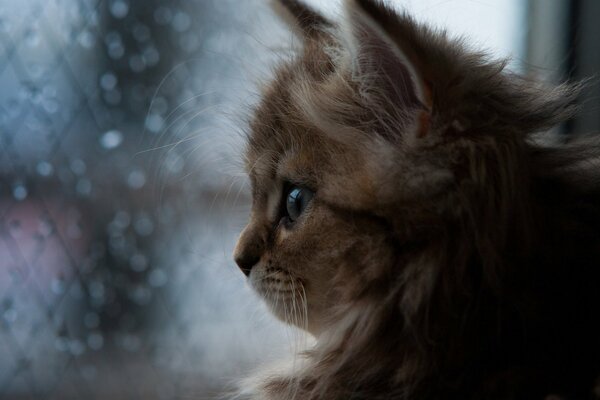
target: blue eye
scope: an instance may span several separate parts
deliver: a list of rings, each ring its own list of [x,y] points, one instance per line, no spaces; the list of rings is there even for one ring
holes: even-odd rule
[[[287,191],[286,200],[286,213],[290,221],[293,222],[301,215],[308,205],[314,194],[310,189],[304,188],[292,185]]]

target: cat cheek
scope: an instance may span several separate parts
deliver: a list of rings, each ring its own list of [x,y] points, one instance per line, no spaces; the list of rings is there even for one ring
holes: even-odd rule
[[[284,244],[290,237],[292,233],[290,229],[286,227],[284,222],[282,221],[277,229],[275,236],[275,244],[279,246]]]

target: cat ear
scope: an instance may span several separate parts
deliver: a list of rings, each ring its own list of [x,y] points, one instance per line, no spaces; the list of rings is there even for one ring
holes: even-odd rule
[[[374,91],[395,107],[400,107],[405,114],[411,114],[420,120],[419,134],[426,133],[430,114],[432,103],[430,90],[418,68],[414,55],[408,45],[404,46],[399,41],[402,36],[407,35],[406,40],[410,40],[410,31],[413,27],[412,22],[407,16],[399,16],[392,10],[378,2],[370,0],[347,0],[346,5],[346,17],[342,26],[342,39],[350,52],[352,75],[370,91]]]
[[[331,22],[328,19],[321,15],[299,0],[278,0],[274,1],[274,9],[280,12],[284,19],[289,22],[293,27],[298,28],[304,37],[313,37],[319,35],[326,29],[332,26]]]

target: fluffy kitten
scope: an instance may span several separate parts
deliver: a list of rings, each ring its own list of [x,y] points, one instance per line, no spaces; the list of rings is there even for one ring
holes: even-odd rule
[[[578,86],[549,87],[504,70],[505,64],[492,59],[373,0],[347,1],[342,26],[337,26],[294,0],[281,0],[301,33],[304,49],[296,58],[280,67],[255,114],[248,139],[247,166],[254,194],[250,221],[240,237],[234,259],[278,318],[312,332],[317,345],[299,357],[295,370],[269,372],[246,389],[250,399],[542,399],[549,394],[590,398],[600,363],[600,140],[590,137],[550,141],[549,128],[573,115]]]

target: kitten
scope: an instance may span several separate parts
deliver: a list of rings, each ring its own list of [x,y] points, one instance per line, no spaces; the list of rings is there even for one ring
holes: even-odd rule
[[[295,370],[265,373],[244,388],[250,399],[542,399],[549,394],[591,398],[595,376],[600,370],[600,140],[595,137],[570,137],[560,142],[545,131],[573,115],[580,85],[549,87],[505,70],[505,62],[498,62],[373,0],[346,1],[346,17],[339,26],[294,0],[280,0],[302,35],[303,49],[296,58],[280,67],[255,113],[247,143],[247,169],[252,182],[253,204],[249,223],[241,235],[234,255],[237,263],[277,317],[312,333],[316,339],[315,347],[299,356]]]

